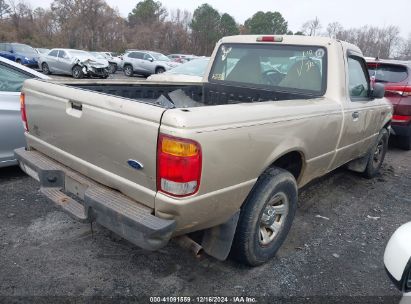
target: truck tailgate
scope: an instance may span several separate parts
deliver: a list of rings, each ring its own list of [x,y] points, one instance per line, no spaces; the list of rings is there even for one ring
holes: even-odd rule
[[[24,91],[29,131],[26,135],[28,146],[37,150],[96,181],[118,190],[149,207],[153,208],[156,189],[156,155],[158,131],[161,117],[165,109],[160,107],[136,101],[104,94],[36,80],[30,80],[25,83],[22,91]],[[139,163],[142,167],[129,165],[129,159],[133,165]]]

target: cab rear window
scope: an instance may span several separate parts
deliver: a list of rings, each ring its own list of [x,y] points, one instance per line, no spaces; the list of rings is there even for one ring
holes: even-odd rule
[[[323,95],[326,89],[327,53],[325,48],[317,46],[281,45],[273,44],[257,44],[253,45],[247,44],[222,44],[219,49],[209,76],[209,83],[222,83],[247,87],[261,88],[279,91],[301,93],[317,95]]]
[[[395,83],[402,82],[407,79],[408,76],[407,67],[399,65],[390,64],[374,63],[368,63],[368,69],[371,79],[377,82],[386,83]]]

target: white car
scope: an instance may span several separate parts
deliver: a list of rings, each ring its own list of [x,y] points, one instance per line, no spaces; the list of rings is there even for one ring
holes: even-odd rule
[[[400,303],[403,304],[411,304],[411,222],[408,223],[403,225],[397,229],[390,239],[386,247],[384,255],[384,261],[385,267],[390,278],[393,282],[404,294],[404,296]]]
[[[137,74],[145,76],[149,76],[153,74],[159,74],[176,67],[181,64],[172,61],[166,56],[160,53],[148,51],[128,51],[123,56],[122,67],[125,75],[129,77],[134,76],[132,75]]]
[[[34,78],[49,79],[49,77],[8,59],[0,57],[0,168],[17,164],[14,154],[14,149],[25,146],[24,128],[21,122],[21,115],[20,110],[21,106],[20,101],[20,93],[24,80]]]
[[[164,73],[152,75],[147,78],[148,81],[155,81],[178,82],[202,82],[206,69],[209,63],[210,59],[209,57],[204,57],[202,58],[194,59]]]

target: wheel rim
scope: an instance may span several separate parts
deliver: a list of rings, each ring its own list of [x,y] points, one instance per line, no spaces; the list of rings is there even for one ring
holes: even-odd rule
[[[131,69],[128,65],[125,70],[127,76],[130,76],[131,74]]]
[[[165,72],[165,70],[160,68],[159,70],[158,68],[156,74],[160,74]]]
[[[260,219],[259,226],[259,241],[262,246],[267,246],[275,239],[282,229],[284,225],[288,213],[289,207],[289,201],[286,195],[282,192],[276,194],[266,205],[262,215]]]
[[[73,73],[75,78],[78,78],[80,73],[80,72],[77,68],[73,70],[75,71]]]
[[[49,71],[47,64],[43,64],[43,71],[44,73],[48,73]]]
[[[373,164],[374,168],[378,167],[382,161],[383,154],[384,150],[384,142],[381,138],[377,145],[374,152],[373,157]]]

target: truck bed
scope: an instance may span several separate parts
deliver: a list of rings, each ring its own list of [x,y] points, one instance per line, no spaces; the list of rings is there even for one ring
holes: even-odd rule
[[[139,82],[111,82],[63,83],[63,84],[80,89],[94,91],[101,93],[135,100],[168,108],[180,108],[206,106],[252,102],[256,102],[315,98],[319,96],[285,92],[260,88],[251,88],[208,83],[200,84],[188,83],[190,84],[176,83],[169,84],[161,83],[157,84],[148,82],[141,81]]]

